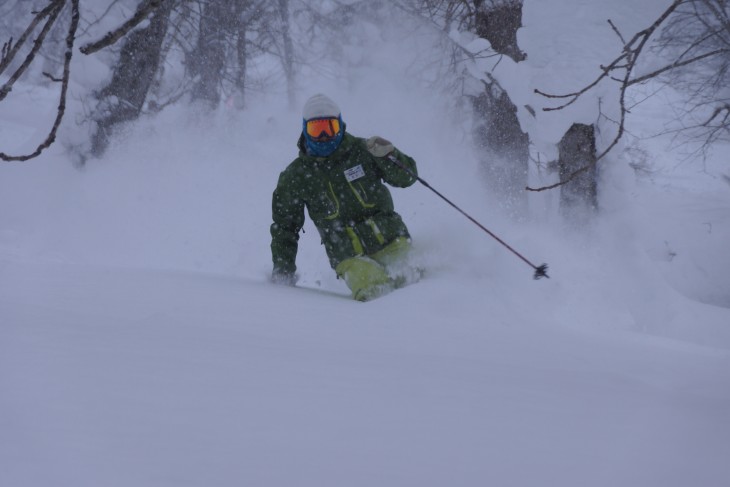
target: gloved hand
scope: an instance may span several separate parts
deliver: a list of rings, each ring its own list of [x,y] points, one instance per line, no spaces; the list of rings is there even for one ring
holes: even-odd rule
[[[395,148],[391,142],[381,137],[377,136],[373,136],[366,140],[366,146],[368,150],[373,156],[378,157],[384,157],[386,156],[395,150]]]
[[[271,276],[271,282],[278,285],[295,286],[298,280],[297,274],[274,271]]]

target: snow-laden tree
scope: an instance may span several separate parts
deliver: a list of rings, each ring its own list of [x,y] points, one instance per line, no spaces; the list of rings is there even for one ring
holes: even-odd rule
[[[155,112],[188,95],[188,99],[214,109],[223,101],[236,108],[243,108],[248,82],[247,67],[251,57],[271,54],[276,51],[274,46],[282,36],[281,20],[289,15],[281,9],[286,6],[284,1],[274,6],[262,0],[167,0],[146,0],[138,5],[135,15],[94,45],[85,46],[86,52],[92,52],[123,39],[120,54],[113,68],[114,74],[109,84],[96,93],[97,104],[91,113],[96,129],[92,138],[91,155],[101,155],[116,125],[136,119],[144,112]],[[165,73],[165,65],[183,65],[182,76],[172,79]],[[293,81],[292,67],[287,71],[287,79]],[[135,27],[142,20],[149,20],[146,26]],[[129,24],[134,30],[127,34]]]
[[[79,5],[79,0],[9,0],[0,6],[0,25],[7,36],[0,52],[0,101],[10,94],[15,83],[24,75],[31,84],[41,82],[37,77],[41,71],[48,80],[61,83],[61,99],[55,121],[49,135],[32,154],[19,156],[0,153],[2,160],[26,160],[34,158],[55,141],[55,134],[65,113],[65,99],[69,79],[72,75],[70,61],[76,43],[81,53],[93,56],[103,51],[102,60],[109,65],[110,77],[98,80],[99,86],[86,102],[91,138],[88,148],[80,150],[80,161],[102,154],[119,125],[133,121],[143,114],[156,112],[181,99],[200,100],[215,109],[223,100],[235,108],[244,108],[244,95],[252,81],[246,66],[257,57],[278,58],[292,104],[296,69],[292,41],[289,31],[289,1],[279,0],[274,3],[261,0],[110,0],[106,6],[86,4]],[[28,69],[43,63],[44,69]],[[106,25],[108,30],[100,32],[99,25]]]
[[[159,2],[150,11],[147,25],[133,31],[125,37],[118,60],[114,67],[113,74],[110,82],[95,94],[97,103],[92,116],[96,127],[92,137],[91,150],[92,155],[99,156],[105,151],[114,128],[121,123],[136,120],[144,108],[147,98],[163,59],[162,53],[163,43],[167,34],[173,2]],[[145,5],[154,5],[151,1]]]
[[[468,99],[473,119],[472,136],[490,193],[498,197],[506,213],[518,219],[526,214],[527,200],[525,189],[527,184],[529,157],[529,135],[522,130],[517,114],[517,108],[512,101],[508,89],[500,84],[493,73],[505,55],[513,62],[521,62],[528,56],[518,47],[517,32],[522,25],[522,0],[408,0],[403,3],[409,11],[426,19],[444,34],[450,45],[451,68],[460,81],[460,92]],[[479,60],[492,59],[490,70],[481,70]]]

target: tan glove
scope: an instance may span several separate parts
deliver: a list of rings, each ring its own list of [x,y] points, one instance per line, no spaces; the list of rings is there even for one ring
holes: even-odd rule
[[[395,150],[395,148],[391,142],[381,137],[377,136],[374,136],[367,139],[366,144],[367,149],[373,156],[378,157],[384,157],[386,156]]]

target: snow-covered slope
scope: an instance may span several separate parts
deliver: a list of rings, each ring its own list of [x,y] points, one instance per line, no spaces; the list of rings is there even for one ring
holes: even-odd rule
[[[164,271],[4,263],[2,287],[2,442],[2,485],[116,486],[291,485],[537,485],[721,486],[728,476],[728,352],[635,333],[595,328],[582,304],[567,302],[546,307],[540,293],[561,297],[555,286],[538,292],[490,277],[437,276],[368,305],[311,291],[272,287],[261,280]]]
[[[61,142],[32,163],[0,165],[0,486],[231,486],[235,485],[470,486],[725,486],[730,480],[730,255],[730,192],[715,159],[702,170],[668,151],[659,139],[633,141],[654,173],[637,179],[624,152],[602,166],[602,213],[591,228],[575,230],[558,220],[556,193],[531,195],[532,220],[517,224],[503,217],[484,189],[474,157],[440,99],[398,76],[402,52],[375,41],[359,84],[344,86],[336,80],[305,80],[338,99],[349,129],[357,135],[384,135],[418,160],[421,176],[534,261],[550,263],[550,280],[532,281],[533,271],[423,187],[393,190],[396,206],[413,233],[418,259],[429,271],[421,282],[370,303],[352,302],[329,268],[315,230],[308,222],[298,258],[302,289],[269,285],[269,200],[278,174],[294,156],[300,117],[274,95],[259,98],[242,114],[223,109],[212,118],[176,106],[122,134],[105,158],[76,170]],[[558,14],[570,4],[552,1],[526,1],[522,37],[533,84],[571,70],[569,89],[609,46],[588,47],[605,18],[623,15],[639,28],[655,14],[658,1],[626,10],[626,2],[570,1],[586,22],[564,22]],[[36,87],[30,103],[17,93],[0,104],[0,150],[28,150],[44,129],[44,110],[54,106],[53,94]],[[544,30],[534,19],[550,20],[562,34],[551,43],[573,38],[587,53],[561,61],[559,47],[538,49]],[[663,108],[657,100],[633,112],[634,133],[647,133]],[[64,126],[66,140],[80,136],[70,116]],[[535,135],[545,145],[552,127]]]

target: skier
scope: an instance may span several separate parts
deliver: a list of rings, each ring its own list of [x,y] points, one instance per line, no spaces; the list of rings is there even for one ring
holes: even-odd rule
[[[330,262],[338,277],[343,278],[356,300],[363,301],[374,299],[416,279],[419,273],[408,266],[406,258],[411,246],[410,235],[399,214],[395,212],[390,192],[383,182],[398,187],[409,187],[417,181],[416,161],[395,148],[392,143],[376,135],[366,140],[347,133],[338,105],[326,95],[316,94],[306,102],[303,109],[303,130],[298,142],[299,155],[280,175],[272,200],[271,246],[273,265],[272,282],[294,286],[297,280],[295,263],[298,247],[299,233],[305,221],[304,211],[305,207],[318,230]]]

